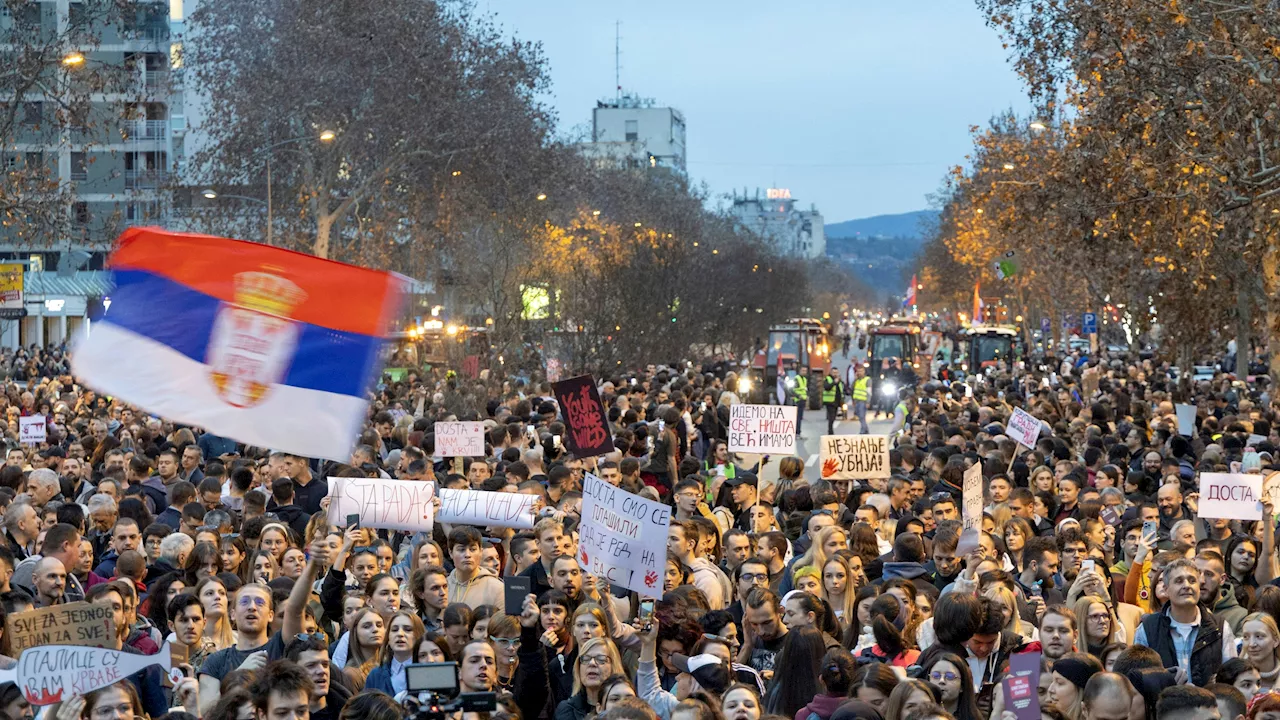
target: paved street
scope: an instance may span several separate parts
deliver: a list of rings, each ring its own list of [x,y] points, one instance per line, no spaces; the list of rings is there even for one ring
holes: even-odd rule
[[[817,410],[806,409],[801,430],[801,437],[798,441],[799,450],[798,454],[805,463],[806,468],[805,475],[810,480],[818,479],[819,445],[821,436],[826,434],[826,412],[824,408]],[[892,416],[875,417],[874,413],[868,411],[868,424],[872,434],[886,434],[892,425]],[[859,424],[855,417],[847,420],[837,420],[835,427],[835,434],[858,434]],[[838,353],[834,359],[841,372],[842,378],[849,361]]]

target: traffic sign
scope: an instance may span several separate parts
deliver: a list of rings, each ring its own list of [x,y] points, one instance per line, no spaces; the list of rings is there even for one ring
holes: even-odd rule
[[[1087,312],[1082,315],[1082,332],[1085,334],[1097,334],[1097,313]]]

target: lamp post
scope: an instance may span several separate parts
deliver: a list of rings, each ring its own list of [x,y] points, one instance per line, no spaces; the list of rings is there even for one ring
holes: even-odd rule
[[[337,135],[334,130],[324,130],[316,136],[302,136],[281,141],[265,146],[254,153],[255,157],[265,155],[266,169],[266,201],[241,195],[220,194],[212,189],[206,189],[201,192],[202,196],[211,200],[219,198],[238,199],[266,205],[267,218],[266,245],[274,245],[273,199],[272,188],[272,151],[283,146],[300,142],[316,140],[326,143],[333,141]]]

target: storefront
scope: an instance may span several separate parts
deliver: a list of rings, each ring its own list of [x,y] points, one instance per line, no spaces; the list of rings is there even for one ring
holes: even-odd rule
[[[91,308],[102,308],[108,302],[111,289],[110,273],[103,271],[82,271],[60,276],[55,272],[26,272],[24,278],[24,296],[26,315],[19,320],[0,320],[0,344],[4,347],[57,345],[67,341],[77,332],[88,325]]]

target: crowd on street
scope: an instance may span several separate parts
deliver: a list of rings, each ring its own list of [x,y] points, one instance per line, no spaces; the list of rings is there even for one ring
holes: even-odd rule
[[[1198,517],[1202,472],[1270,474],[1280,468],[1280,422],[1266,383],[1221,375],[1199,384],[1155,359],[1078,353],[1039,364],[999,365],[964,382],[904,385],[894,411],[889,478],[822,481],[797,457],[740,457],[727,452],[729,406],[741,400],[733,366],[649,365],[595,378],[616,449],[591,458],[576,457],[566,449],[564,419],[546,379],[471,379],[432,371],[377,383],[363,429],[345,462],[300,457],[175,424],[76,384],[59,348],[31,348],[2,358],[12,380],[3,387],[7,450],[0,472],[0,617],[81,600],[112,608],[116,650],[141,655],[179,647],[180,681],[158,665],[56,706],[33,708],[14,683],[0,685],[3,718],[163,718],[170,720],[396,719],[430,711],[408,687],[408,665],[456,661],[460,693],[496,693],[496,710],[461,715],[506,720],[926,720],[1024,720],[1004,681],[1031,658],[1040,717],[1056,720],[1275,720],[1280,717],[1280,568],[1271,498],[1261,497],[1262,521]],[[439,487],[537,495],[537,519],[531,530],[435,523],[431,532],[376,530],[330,519],[330,477],[435,481]],[[584,571],[578,561],[578,529],[586,475],[672,507],[661,598],[646,599]],[[436,458],[433,426],[444,421],[481,421],[487,434],[485,457]],[[982,468],[983,510],[976,542],[962,543],[963,475],[976,463]],[[1021,447],[1005,433],[1015,408],[1031,413],[1043,426],[1034,447]],[[46,441],[19,444],[20,417],[44,416]],[[503,578],[526,577],[531,592],[511,608]],[[16,664],[9,632],[0,633],[0,670]],[[1193,431],[1180,433],[1176,405],[1196,407]],[[853,375],[846,400],[867,398]]]

